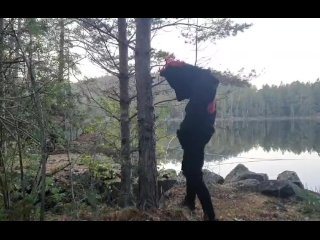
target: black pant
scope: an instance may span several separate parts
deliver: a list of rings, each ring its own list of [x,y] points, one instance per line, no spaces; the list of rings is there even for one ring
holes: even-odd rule
[[[202,168],[204,163],[204,150],[205,146],[209,141],[214,131],[214,128],[208,128],[207,131],[194,131],[178,130],[177,135],[181,145],[184,151],[182,165],[182,169],[183,173],[186,178],[186,195],[185,200],[190,207],[195,205],[196,194],[199,199],[202,206],[203,211],[207,216],[209,220],[215,220],[215,215],[209,192],[203,180]]]

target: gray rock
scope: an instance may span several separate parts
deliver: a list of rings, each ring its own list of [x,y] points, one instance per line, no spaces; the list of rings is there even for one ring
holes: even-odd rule
[[[236,188],[237,190],[246,191],[259,192],[260,181],[259,181],[256,179],[244,179],[246,180],[242,180],[235,182],[233,182],[225,184],[225,185]]]
[[[217,174],[206,169],[204,169],[203,172],[203,178],[204,182],[208,185],[209,184],[223,184],[224,182],[224,178],[221,176]]]
[[[225,179],[225,183],[237,182],[238,181],[249,179],[255,179],[261,182],[268,180],[268,178],[267,174],[260,173],[256,173],[249,171],[249,169],[242,164],[238,164],[226,177]]]
[[[223,184],[224,182],[224,178],[221,176],[217,174],[206,169],[204,169],[203,172],[203,177],[204,181],[207,185],[212,184]],[[186,180],[185,176],[184,176],[182,171],[180,171],[176,179],[178,184],[185,184]]]
[[[242,164],[239,164],[226,176],[225,181],[226,183],[230,182],[234,182],[234,181],[238,180],[239,176],[243,175],[244,174],[249,172],[249,169]]]
[[[240,175],[238,179],[241,181],[241,180],[245,180],[254,179],[260,182],[262,182],[268,180],[268,178],[267,174],[261,173],[256,173],[248,171],[250,172],[246,173],[245,173],[241,175]]]
[[[163,169],[165,170],[160,170],[158,173],[158,180],[169,180],[167,179],[173,180],[177,180],[177,174],[175,170],[173,169]]]
[[[302,190],[302,189],[298,187],[294,184],[287,180],[269,180],[262,182],[259,187],[259,191],[263,194],[265,195],[283,198],[294,197],[303,195]]]
[[[167,179],[169,180],[158,180],[158,195],[159,197],[166,192],[172,188],[177,182],[177,180]]]
[[[304,187],[297,174],[295,173],[297,172],[291,171],[285,171],[281,173],[280,173],[277,178],[277,180],[287,180],[295,184],[299,187],[303,189],[304,189]]]

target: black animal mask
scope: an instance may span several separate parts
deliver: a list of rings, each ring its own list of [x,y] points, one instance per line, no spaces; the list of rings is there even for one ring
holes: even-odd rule
[[[168,62],[160,72],[160,76],[165,77],[169,84],[174,90],[178,101],[183,101],[181,100],[197,97],[201,97],[202,94],[207,95],[211,95],[214,99],[219,81],[213,76],[209,70],[202,69],[198,67],[178,61],[171,60],[173,61]]]

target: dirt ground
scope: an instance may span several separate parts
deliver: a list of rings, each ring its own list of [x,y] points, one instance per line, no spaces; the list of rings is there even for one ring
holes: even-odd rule
[[[266,196],[259,193],[237,191],[236,189],[222,185],[209,185],[208,188],[211,194],[216,215],[219,221],[301,221],[320,220],[320,216],[307,214],[302,210],[305,203],[289,199],[285,200],[279,198]],[[185,187],[182,183],[169,190],[161,200],[160,208],[152,211],[140,211],[135,208],[119,209],[115,208],[111,208],[106,205],[100,205],[94,210],[89,207],[80,207],[73,210],[74,214],[64,214],[58,215],[49,213],[47,220],[88,220],[121,221],[203,221],[203,215],[200,203],[197,198],[196,209],[193,213],[180,205],[184,197],[185,191]],[[54,172],[54,177],[67,184],[69,182],[68,177],[70,170],[68,159],[66,154],[51,155],[48,162],[47,172],[50,176]],[[74,160],[73,172],[77,174],[86,171],[86,167],[78,162]],[[71,154],[72,159],[80,158],[78,154]]]

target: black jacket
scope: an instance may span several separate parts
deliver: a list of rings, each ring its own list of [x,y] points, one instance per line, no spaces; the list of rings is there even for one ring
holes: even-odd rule
[[[216,95],[216,91],[219,83],[218,79],[214,77],[210,71],[192,65],[179,62],[178,66],[174,64],[166,66],[160,73],[161,76],[165,77],[169,84],[175,91],[178,101],[189,99],[189,103],[187,105],[185,110],[186,114],[184,119],[180,126],[180,130],[184,132],[197,133],[207,132],[213,129],[216,113],[211,113],[208,111],[208,107],[214,100]]]

